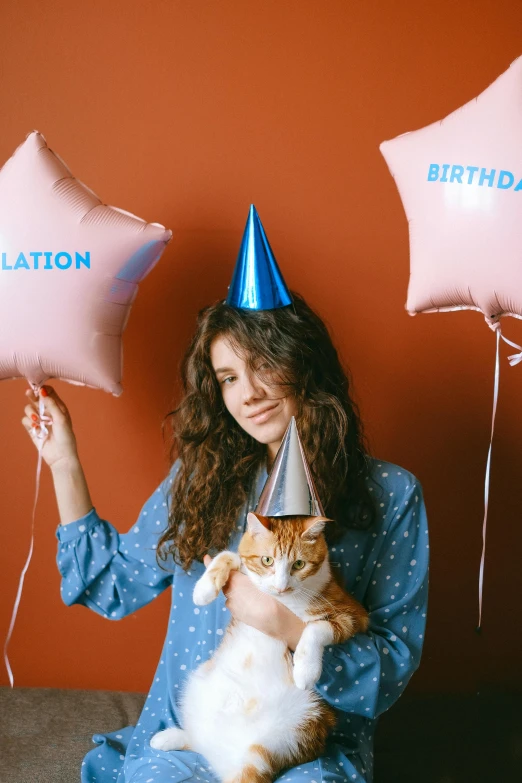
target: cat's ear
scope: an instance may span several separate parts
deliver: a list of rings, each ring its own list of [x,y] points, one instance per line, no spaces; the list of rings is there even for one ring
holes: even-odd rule
[[[247,516],[247,523],[248,531],[253,537],[260,536],[266,536],[270,531],[270,521],[268,518],[250,511]]]
[[[326,522],[333,521],[325,517],[318,517],[312,516],[303,521],[303,531],[301,534],[301,539],[307,543],[315,543],[318,537],[323,533]]]

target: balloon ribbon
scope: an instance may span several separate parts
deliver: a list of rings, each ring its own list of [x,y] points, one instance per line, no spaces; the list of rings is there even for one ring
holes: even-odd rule
[[[9,661],[7,651],[14,627],[21,599],[22,590],[25,576],[31,560],[34,546],[35,517],[36,507],[39,491],[42,457],[42,448],[49,434],[48,430],[45,423],[52,424],[51,418],[45,415],[43,398],[39,395],[39,387],[31,383],[32,388],[39,400],[39,406],[40,422],[38,428],[34,428],[36,443],[39,452],[36,476],[36,488],[32,516],[31,537],[29,551],[25,564],[21,573],[9,628],[4,646],[4,659],[11,687],[14,688],[14,679],[11,667]]]
[[[487,459],[485,483],[484,508],[484,515],[482,531],[482,550],[479,573],[479,619],[477,629],[480,633],[481,626],[482,614],[483,591],[486,539],[487,518],[488,514],[491,457],[492,446],[496,413],[498,400],[500,363],[499,362],[499,347],[501,339],[512,347],[517,348],[519,352],[508,357],[510,365],[514,366],[522,361],[522,347],[504,337],[502,334],[500,322],[491,323],[487,321],[488,325],[496,334],[496,350],[493,407],[490,440]]]

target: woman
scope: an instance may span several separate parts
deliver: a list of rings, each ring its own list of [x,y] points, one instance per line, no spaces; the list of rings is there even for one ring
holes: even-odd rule
[[[99,745],[87,754],[81,770],[82,783],[144,783],[193,780],[216,781],[204,758],[190,751],[155,751],[149,740],[159,730],[180,724],[176,696],[187,674],[213,653],[231,616],[279,638],[294,651],[303,628],[301,621],[277,600],[259,593],[246,576],[234,572],[222,596],[201,611],[191,602],[193,587],[209,560],[207,556],[225,548],[236,549],[244,529],[247,511],[254,509],[291,415],[295,415],[317,489],[327,515],[337,521],[328,531],[330,557],[345,587],[370,611],[370,631],[325,650],[322,676],[316,686],[322,697],[337,711],[337,724],[322,758],[283,773],[284,781],[344,781],[368,783],[372,780],[372,747],[376,718],[396,701],[419,663],[424,633],[427,596],[428,541],[422,490],[415,476],[398,466],[372,459],[365,448],[358,411],[350,396],[349,382],[324,324],[297,293],[291,295],[292,304],[266,310],[244,309],[223,301],[203,310],[182,365],[184,396],[178,408],[166,418],[174,424],[173,456],[178,455],[167,477],[146,502],[135,525],[123,536],[99,516],[92,503],[78,456],[70,416],[64,403],[49,386],[42,390],[46,412],[52,419],[51,434],[41,453],[51,468],[60,513],[58,565],[63,577],[62,598],[66,604],[80,603],[109,619],[120,619],[146,604],[172,585],[172,604],[165,645],[138,725],[92,738]],[[36,423],[37,401],[29,391],[30,400],[23,422],[29,432]]]

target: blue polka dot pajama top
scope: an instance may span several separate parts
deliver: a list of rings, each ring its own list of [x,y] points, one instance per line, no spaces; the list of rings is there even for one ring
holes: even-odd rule
[[[397,700],[419,663],[426,623],[429,551],[427,522],[421,486],[415,476],[394,464],[372,459],[372,476],[368,479],[379,513],[371,530],[349,529],[330,549],[331,566],[337,569],[345,586],[370,612],[370,628],[347,642],[325,648],[322,675],[315,688],[336,711],[337,721],[323,757],[284,772],[277,780],[287,783],[372,783],[373,737],[377,718]],[[222,592],[210,606],[198,608],[191,602],[194,584],[204,571],[203,563],[194,562],[188,572],[172,564],[166,572],[156,563],[156,541],[168,524],[169,489],[179,466],[176,462],[167,477],[143,506],[136,524],[124,535],[99,516],[94,508],[82,518],[58,528],[58,565],[62,578],[61,596],[67,605],[82,604],[108,619],[121,619],[150,602],[165,589],[171,589],[172,601],[166,638],[155,675],[138,723],[106,734],[94,734],[95,748],[88,752],[81,768],[81,783],[166,783],[188,781],[217,782],[205,758],[191,751],[157,751],[150,748],[150,738],[161,729],[180,724],[179,695],[184,680],[193,669],[209,658],[220,642],[230,617]],[[266,479],[266,469],[261,469],[230,541],[230,549],[236,549],[245,527],[247,511],[254,509]]]

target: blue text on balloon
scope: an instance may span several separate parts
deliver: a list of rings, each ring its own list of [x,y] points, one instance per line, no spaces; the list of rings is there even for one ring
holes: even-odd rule
[[[495,187],[504,190],[511,189],[515,182],[515,176],[510,170],[499,170],[497,175],[497,169],[487,169],[483,167],[431,163],[429,165],[427,182],[455,183],[469,185],[474,185],[491,187]],[[522,180],[521,178],[513,189],[515,191],[522,191]]]
[[[51,251],[32,251],[28,253],[19,252],[13,265],[9,264],[8,255],[5,251],[1,253],[1,270],[5,271],[21,269],[32,270],[37,270],[41,269],[46,270],[54,269],[65,270],[70,268],[79,269],[83,267],[90,269],[91,265],[91,260],[89,250],[83,253],[75,252],[73,262],[73,254],[63,251],[55,253]]]

